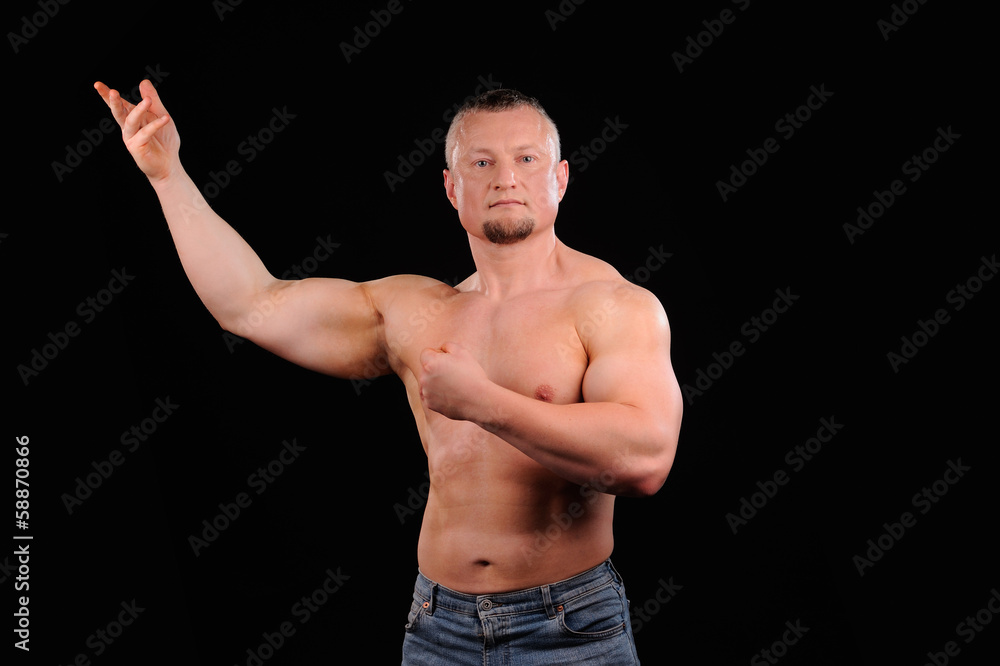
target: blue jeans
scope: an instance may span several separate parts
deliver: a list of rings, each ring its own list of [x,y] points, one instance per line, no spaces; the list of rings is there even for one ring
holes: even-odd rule
[[[474,665],[478,666],[599,665],[620,666],[639,664],[631,629],[628,602],[621,578],[608,560],[594,568],[558,583],[512,592],[479,595],[465,594],[448,589],[418,574],[403,645],[403,666]]]

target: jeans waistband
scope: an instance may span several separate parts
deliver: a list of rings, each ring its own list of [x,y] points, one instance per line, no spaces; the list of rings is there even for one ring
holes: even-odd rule
[[[544,611],[550,619],[555,617],[558,606],[568,601],[593,592],[615,582],[621,584],[621,579],[609,559],[593,568],[564,580],[547,585],[502,593],[476,595],[459,592],[440,585],[418,572],[415,594],[424,599],[427,615],[433,615],[434,611],[440,609],[476,616],[517,614]]]

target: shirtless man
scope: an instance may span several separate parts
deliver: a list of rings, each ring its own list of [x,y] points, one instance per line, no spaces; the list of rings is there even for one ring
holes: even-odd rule
[[[555,235],[554,222],[568,183],[568,163],[560,158],[557,128],[534,99],[503,89],[483,94],[455,116],[446,145],[445,192],[467,234],[477,271],[455,287],[426,277],[400,275],[363,283],[327,278],[276,280],[240,235],[213,212],[179,161],[179,135],[150,81],[140,83],[142,101],[134,106],[99,81],[95,87],[122,128],[123,142],[157,194],[184,269],[199,297],[221,326],[301,366],[336,377],[355,379],[393,372],[402,380],[428,461],[430,486],[418,544],[418,576],[405,634],[404,664],[507,663],[637,664],[624,588],[611,563],[614,495],[651,496],[663,485],[674,459],[683,403],[670,361],[668,322],[655,296],[625,280],[609,264],[566,247]]]

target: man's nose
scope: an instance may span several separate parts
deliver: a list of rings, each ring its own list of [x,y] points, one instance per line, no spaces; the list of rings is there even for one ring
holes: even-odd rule
[[[516,180],[513,168],[508,166],[499,166],[494,175],[494,189],[508,189],[516,186]]]

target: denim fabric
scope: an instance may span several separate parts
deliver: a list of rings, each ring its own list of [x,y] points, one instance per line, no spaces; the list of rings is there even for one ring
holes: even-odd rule
[[[480,666],[525,666],[546,665],[629,666],[639,664],[633,641],[628,604],[622,580],[610,562],[606,561],[597,567],[558,583],[518,591],[495,594],[473,595],[450,590],[418,574],[403,643],[403,666],[475,665]]]

